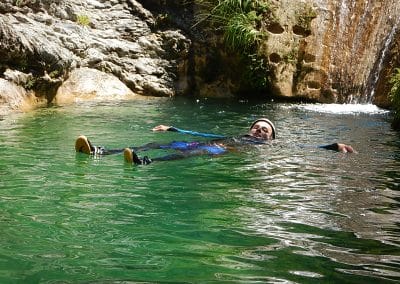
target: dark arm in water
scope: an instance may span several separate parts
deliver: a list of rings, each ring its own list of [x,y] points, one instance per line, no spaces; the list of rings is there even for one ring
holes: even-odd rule
[[[205,137],[210,138],[222,138],[220,139],[226,138],[226,136],[217,134],[206,133],[198,132],[190,130],[186,130],[171,126],[162,125],[158,125],[151,130],[156,131],[169,131],[178,132],[184,134],[189,134],[189,135]]]
[[[334,143],[332,144],[319,146],[319,148],[328,149],[326,150],[331,150],[344,153],[356,153],[352,146],[341,143]]]

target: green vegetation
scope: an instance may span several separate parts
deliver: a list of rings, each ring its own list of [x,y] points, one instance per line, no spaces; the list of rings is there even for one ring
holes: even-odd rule
[[[389,93],[389,97],[393,105],[393,106],[395,113],[394,121],[393,123],[395,127],[400,129],[400,68],[395,68],[395,70],[390,79],[389,82],[392,86],[390,91]]]
[[[76,22],[80,25],[85,26],[89,26],[90,24],[90,19],[87,15],[81,14],[76,16]]]
[[[36,84],[37,82],[37,78],[33,77],[35,76],[30,76],[26,82],[25,81],[24,88],[27,90],[32,90]]]
[[[36,3],[36,0],[16,0],[15,3],[16,6],[20,7],[25,6],[27,5]]]
[[[54,70],[52,71],[48,74],[50,78],[54,79],[55,78],[59,77],[61,72],[58,70]]]
[[[206,17],[208,19],[218,28],[223,30],[226,46],[233,51],[248,51],[255,48],[264,35],[259,28],[261,24],[262,15],[269,10],[268,2],[253,0],[223,0],[215,1],[198,0],[203,4],[207,3],[210,8],[209,13]]]
[[[247,84],[248,86],[256,91],[260,91],[264,89],[268,86],[269,82],[269,77],[267,76],[269,73],[269,68],[267,60],[260,56],[255,54],[249,55],[243,59],[247,68],[243,73],[243,79]]]
[[[298,50],[294,49],[293,48],[290,52],[284,55],[283,54],[283,59],[286,63],[290,63],[295,64],[297,62],[297,58]]]
[[[207,20],[218,30],[222,31],[225,45],[228,50],[239,54],[244,65],[247,66],[247,70],[244,70],[242,79],[251,87],[255,89],[262,89],[266,87],[268,82],[267,76],[269,68],[267,62],[260,53],[260,42],[267,37],[261,30],[261,23],[263,19],[270,11],[269,5],[268,1],[256,0],[197,0],[197,3],[206,6],[208,11],[199,22]]]
[[[305,30],[311,30],[311,21],[318,16],[314,9],[310,6],[306,5],[302,11],[300,13],[296,15],[296,19],[299,26],[300,26]]]

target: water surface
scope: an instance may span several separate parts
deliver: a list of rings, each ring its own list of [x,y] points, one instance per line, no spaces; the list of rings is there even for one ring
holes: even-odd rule
[[[343,107],[245,102],[217,102],[209,100],[171,99],[151,99],[131,102],[84,104],[62,107],[55,106],[4,118],[0,124],[0,283],[136,283],[141,282],[204,283],[390,283],[400,280],[399,218],[400,198],[400,154],[398,133],[391,131],[388,113],[368,106],[342,111]],[[154,126],[163,123],[184,128],[230,135],[244,134],[252,120],[263,115],[276,122],[278,138],[272,143],[217,157],[206,156],[166,162],[155,162],[147,166],[133,166],[125,164],[121,155],[93,157],[74,153],[74,139],[84,133],[96,144],[114,148],[183,139],[179,133],[154,133],[149,130]],[[322,150],[314,146],[340,141],[353,145],[360,153],[351,155]],[[159,150],[146,153],[153,157],[164,154]],[[183,137],[189,141],[197,138]]]

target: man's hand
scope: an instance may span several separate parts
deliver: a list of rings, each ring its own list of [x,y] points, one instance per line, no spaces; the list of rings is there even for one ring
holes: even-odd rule
[[[338,143],[338,152],[347,153],[357,153],[353,148],[352,146],[340,143]]]
[[[159,125],[155,127],[151,130],[154,131],[169,131],[167,130],[171,127],[169,126],[163,125]]]

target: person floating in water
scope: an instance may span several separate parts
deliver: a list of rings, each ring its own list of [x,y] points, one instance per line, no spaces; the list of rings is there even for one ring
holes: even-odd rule
[[[154,161],[161,161],[181,159],[183,158],[207,154],[210,155],[220,155],[233,150],[242,145],[250,145],[265,144],[276,138],[276,129],[273,123],[268,118],[259,118],[251,124],[248,134],[235,137],[229,137],[222,135],[198,132],[180,129],[176,127],[163,125],[158,125],[151,130],[156,131],[172,131],[202,137],[210,138],[210,140],[202,142],[192,141],[194,142],[178,141],[174,141],[166,144],[156,143],[150,143],[137,147],[132,147],[121,149],[109,149],[99,146],[95,146],[88,140],[86,136],[79,136],[75,144],[75,151],[83,153],[97,155],[104,155],[120,153],[124,152],[124,157],[127,162],[135,164],[148,164]],[[149,159],[148,155],[140,159],[136,152],[150,150],[152,149],[167,149],[175,150],[175,153]],[[321,148],[346,153],[352,153],[356,151],[349,145],[337,143],[327,145],[319,146]]]

